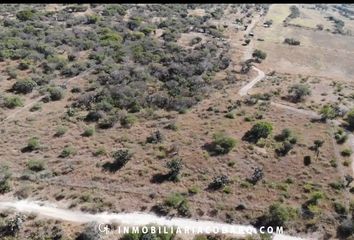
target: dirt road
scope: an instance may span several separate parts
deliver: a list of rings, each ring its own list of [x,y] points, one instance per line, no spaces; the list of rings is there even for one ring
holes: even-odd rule
[[[265,77],[265,73],[259,69],[253,66],[252,68],[257,71],[258,75],[252,80],[240,89],[238,93],[241,97],[245,96],[252,87]]]
[[[258,231],[253,226],[245,225],[229,224],[211,221],[207,221],[179,218],[173,218],[159,217],[153,214],[137,212],[129,213],[107,213],[105,212],[96,214],[92,214],[64,209],[59,208],[52,204],[48,204],[41,202],[33,202],[25,200],[14,201],[0,201],[0,209],[13,209],[20,212],[29,214],[34,213],[38,214],[43,217],[78,223],[82,224],[91,222],[104,223],[117,223],[126,226],[146,226],[150,224],[154,224],[159,226],[174,227],[181,228],[182,230],[187,228],[189,229],[193,228],[200,229],[206,234],[216,228],[220,231],[223,229],[224,233],[234,236],[245,236]],[[301,239],[303,238],[292,237],[285,235],[276,234],[274,239],[284,239],[294,240]]]

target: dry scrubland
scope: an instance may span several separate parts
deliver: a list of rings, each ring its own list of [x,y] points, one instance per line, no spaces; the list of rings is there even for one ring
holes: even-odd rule
[[[151,211],[160,215],[177,216],[216,220],[240,224],[284,225],[287,235],[309,235],[329,239],[348,237],[352,234],[351,216],[354,204],[353,199],[354,187],[349,178],[352,174],[351,157],[350,125],[354,125],[348,112],[353,107],[353,67],[352,20],[333,10],[334,4],[325,9],[312,9],[315,5],[297,6],[299,13],[294,17],[288,18],[294,9],[293,5],[93,5],[41,5],[30,7],[6,5],[1,13],[1,24],[4,29],[0,45],[1,69],[0,92],[0,119],[1,199],[15,198],[48,201],[66,208],[94,212],[106,211],[115,212]],[[95,233],[73,223],[58,222],[33,215],[27,217],[21,228],[8,232],[14,213],[10,211],[1,213],[1,235],[6,239],[94,239]],[[259,74],[252,66],[264,71],[267,75],[251,89],[245,97],[239,96],[239,89]],[[340,29],[325,17],[333,16],[344,21],[344,27]],[[300,41],[300,45],[283,44],[285,37]],[[146,239],[146,236],[125,236],[125,239]],[[200,239],[216,239],[222,236],[199,236]],[[344,124],[339,125],[324,118],[335,118]],[[269,20],[273,21],[269,28],[262,25]],[[312,119],[317,112],[323,119]],[[313,111],[299,113],[298,109]],[[323,24],[323,30],[318,29],[318,24]],[[251,236],[255,239],[268,236]]]

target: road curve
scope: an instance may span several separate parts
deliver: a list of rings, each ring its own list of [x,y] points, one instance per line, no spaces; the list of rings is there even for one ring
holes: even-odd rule
[[[239,90],[238,94],[242,97],[248,94],[248,91],[256,84],[265,77],[265,73],[261,70],[256,67],[253,66],[252,68],[256,71],[257,71],[258,75],[252,80],[244,86]]]

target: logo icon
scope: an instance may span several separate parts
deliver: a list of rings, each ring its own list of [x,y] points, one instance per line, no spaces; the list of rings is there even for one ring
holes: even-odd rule
[[[98,226],[98,228],[99,232],[107,234],[109,233],[110,229],[109,225],[107,224],[100,223]]]

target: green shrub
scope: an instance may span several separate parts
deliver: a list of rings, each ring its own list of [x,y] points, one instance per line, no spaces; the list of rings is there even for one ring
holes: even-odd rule
[[[329,119],[333,119],[337,117],[337,113],[333,107],[329,105],[326,105],[322,107],[320,111],[321,117],[321,119],[325,120]]]
[[[33,137],[29,139],[27,145],[27,149],[30,151],[32,151],[40,149],[40,143],[38,138],[37,137]]]
[[[31,62],[28,60],[21,60],[18,66],[18,69],[22,70],[26,70],[30,68]]]
[[[196,186],[191,186],[193,187],[188,188],[188,192],[193,195],[198,193],[199,191],[200,193],[200,189]]]
[[[106,148],[101,147],[97,149],[93,154],[93,155],[97,157],[97,156],[106,155],[107,153],[105,149]]]
[[[159,143],[163,141],[163,137],[162,133],[158,130],[154,132],[149,136],[147,137],[146,141],[147,143],[151,143],[155,144]]]
[[[292,38],[285,38],[284,41],[284,43],[291,45],[296,45],[294,46],[299,45],[300,45],[300,41],[296,40]]]
[[[341,151],[341,155],[344,157],[348,157],[352,154],[352,150],[348,148],[346,149],[345,149]]]
[[[87,24],[93,24],[97,23],[100,19],[99,16],[95,15],[91,15],[87,16]]]
[[[176,123],[169,123],[165,128],[170,130],[177,131],[178,129],[178,125],[177,127]]]
[[[230,186],[225,186],[223,190],[224,193],[229,194],[231,193],[231,190]]]
[[[330,159],[330,163],[331,167],[335,168],[339,167],[338,166],[336,159],[332,159],[331,161]]]
[[[124,116],[120,119],[120,123],[123,127],[130,128],[137,120],[137,119],[134,115],[128,114]]]
[[[275,136],[274,139],[277,141],[286,141],[286,140],[293,144],[294,144],[298,141],[297,140],[295,136],[294,137],[292,131],[288,128],[284,128],[286,129],[283,129],[281,133]]]
[[[287,17],[292,18],[296,18],[300,16],[300,11],[298,7],[294,5],[290,6],[289,8],[291,12],[289,16]]]
[[[307,96],[311,95],[311,91],[308,85],[300,84],[295,84],[291,86],[290,86],[288,90],[289,95],[290,93],[290,98],[295,102],[299,102],[304,100],[305,96]]]
[[[243,138],[243,140],[244,140],[255,143],[260,139],[263,138],[267,138],[270,133],[271,135],[271,133],[273,129],[272,124],[267,122],[258,122],[248,131],[246,133]]]
[[[113,163],[104,165],[104,168],[108,168],[108,170],[113,171],[115,171],[121,168],[126,165],[127,162],[132,158],[132,154],[129,150],[125,149],[120,149],[113,153],[113,159],[114,159]]]
[[[34,104],[30,109],[31,113],[32,112],[38,111],[42,109],[42,104],[38,103]]]
[[[254,50],[254,51],[252,55],[254,57],[260,58],[261,59],[265,59],[267,55],[266,53],[261,50],[258,49]]]
[[[190,216],[191,214],[189,208],[189,204],[186,198],[179,193],[172,193],[165,199],[164,204],[169,207],[173,208],[177,210],[179,215],[184,216]]]
[[[281,226],[286,226],[287,222],[294,219],[298,216],[298,211],[295,209],[291,207],[285,206],[279,203],[275,203],[271,205],[270,206],[267,214],[263,216],[261,220],[263,225],[266,226],[274,226],[272,227]]]
[[[225,187],[226,185],[230,183],[230,182],[229,178],[226,175],[223,175],[215,177],[209,185],[208,188],[214,190],[218,190]]]
[[[52,101],[57,101],[62,99],[64,95],[64,92],[62,88],[58,87],[53,87],[48,90],[49,92],[49,96]]]
[[[37,172],[44,170],[45,168],[44,162],[42,160],[32,159],[34,160],[29,160],[27,163],[27,167],[31,170]]]
[[[25,9],[27,10],[22,10],[16,13],[16,15],[17,19],[21,21],[25,21],[34,20],[36,17],[35,10],[31,9]]]
[[[287,140],[283,142],[282,145],[275,150],[279,157],[280,156],[284,156],[293,148],[293,144],[291,143]]]
[[[329,183],[329,186],[336,190],[341,190],[345,188],[345,185],[343,181],[340,180],[335,182]]]
[[[350,128],[354,128],[354,108],[352,109],[347,113],[346,120]]]
[[[59,157],[64,158],[68,157],[72,155],[76,154],[76,150],[71,146],[66,146],[62,151],[60,155],[59,156]]]
[[[91,127],[87,127],[89,128],[86,128],[82,135],[83,136],[88,137],[92,136],[95,132],[95,128]]]
[[[336,213],[338,214],[345,215],[347,212],[347,210],[344,205],[338,202],[334,202],[333,205],[333,207]]]
[[[11,175],[9,171],[9,167],[5,166],[0,166],[0,193],[3,194],[11,191],[11,187],[10,182]]]
[[[226,154],[230,152],[236,145],[236,140],[231,137],[227,136],[225,133],[221,132],[217,133],[216,132],[213,136],[213,141],[211,145],[209,146],[208,150],[215,155]]]
[[[22,99],[17,96],[7,96],[9,97],[5,97],[4,102],[4,106],[10,109],[17,108],[15,107],[20,107],[24,106]]]
[[[234,113],[233,112],[229,112],[225,114],[225,117],[230,119],[234,119],[235,117]]]
[[[335,134],[334,136],[336,140],[337,143],[339,144],[343,144],[348,139],[348,135],[341,127]]]
[[[68,128],[64,126],[59,126],[58,128],[57,126],[56,133],[54,135],[55,137],[59,137],[62,136],[67,132]]]
[[[12,90],[18,93],[21,93],[26,94],[32,92],[33,90],[37,85],[33,80],[27,79],[29,80],[24,80],[18,81],[12,86]]]
[[[109,116],[101,119],[99,119],[98,123],[98,127],[102,129],[106,129],[111,128],[114,126],[117,121],[117,118],[114,116]]]
[[[181,159],[179,158],[177,158],[172,160],[168,162],[167,163],[167,168],[169,168],[168,179],[171,181],[177,181],[179,180],[179,176],[180,172],[181,171],[183,167],[183,163]]]

